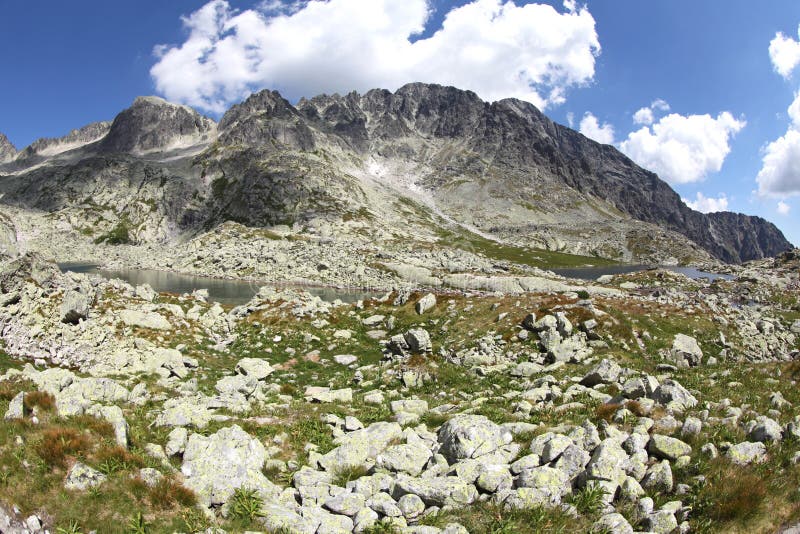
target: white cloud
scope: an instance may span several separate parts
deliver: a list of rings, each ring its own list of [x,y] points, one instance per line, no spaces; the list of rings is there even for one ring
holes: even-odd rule
[[[589,83],[594,78],[595,60],[600,51],[594,20],[587,8],[565,0],[563,12],[544,4],[515,5],[513,1],[475,0],[447,12],[442,27],[428,38],[410,41],[423,31],[431,13],[429,0],[317,0],[284,3],[285,9],[273,0],[262,1],[259,9],[233,10],[226,0],[214,0],[182,19],[189,35],[180,45],[159,45],[153,49],[158,61],[150,70],[158,91],[170,100],[186,103],[214,112],[222,112],[228,105],[263,87],[277,88],[292,97],[384,87],[394,89],[410,81],[441,83],[473,90],[487,101],[515,96],[543,108],[564,102],[567,89]]]
[[[567,122],[569,127],[572,128],[574,127],[574,113],[569,111],[566,115]]]
[[[715,119],[708,114],[683,116],[675,113],[665,116],[651,126],[646,126],[629,134],[626,140],[621,143],[620,149],[640,165],[659,174],[661,178],[673,184],[679,184],[700,181],[710,173],[719,171],[730,150],[729,140],[747,124],[743,119],[736,119],[728,112],[722,112]]]
[[[725,194],[721,194],[718,198],[712,198],[706,197],[700,192],[696,192],[696,201],[691,201],[682,197],[682,201],[689,207],[694,210],[704,213],[709,213],[713,212],[726,211],[728,206],[728,200]]]
[[[783,201],[779,201],[777,206],[777,210],[780,215],[788,215],[791,209],[790,205]]]
[[[669,111],[670,107],[668,103],[662,99],[657,99],[652,102],[650,106],[641,108],[633,115],[633,120],[635,124],[649,125],[653,123],[655,119],[654,111]]]
[[[583,117],[579,125],[579,129],[580,133],[602,144],[614,144],[614,131],[613,126],[607,123],[600,125],[597,118],[590,112],[586,112]]]
[[[782,196],[800,194],[800,133],[797,129],[789,128],[785,135],[768,144],[764,150],[762,168],[756,178],[759,188],[759,193],[763,195],[778,195]]]
[[[654,120],[652,109],[648,107],[643,107],[638,110],[633,116],[633,120],[635,124],[650,125]]]
[[[779,31],[771,41],[769,47],[769,55],[775,71],[785,78],[789,78],[792,72],[800,62],[800,42],[796,41],[780,32]],[[800,36],[800,28],[798,28],[798,33]]]

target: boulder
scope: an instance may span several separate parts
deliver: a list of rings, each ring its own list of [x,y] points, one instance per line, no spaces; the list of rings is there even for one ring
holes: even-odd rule
[[[24,416],[24,400],[25,392],[20,392],[14,396],[10,402],[7,410],[4,416],[4,420],[9,421],[7,420],[22,419]]]
[[[658,386],[651,396],[653,400],[671,409],[678,411],[682,411],[696,406],[698,402],[696,398],[678,382],[671,379],[666,379],[663,383]]]
[[[127,309],[120,312],[120,319],[125,325],[135,327],[158,330],[170,330],[172,327],[168,320],[159,313]]]
[[[478,499],[478,491],[474,485],[467,483],[456,477],[439,477],[428,479],[410,477],[402,474],[396,479],[393,494],[394,498],[400,498],[404,495],[409,494],[417,495],[428,506],[435,506],[442,507],[446,506],[463,507],[473,503]]]
[[[702,362],[703,353],[697,341],[692,337],[682,334],[677,334],[674,338],[670,352],[671,358],[675,361],[677,365],[682,366],[694,367],[700,365]]]
[[[758,416],[751,424],[747,437],[749,441],[762,442],[776,442],[782,439],[783,430],[780,424],[774,420],[765,416]]]
[[[432,352],[432,345],[430,336],[426,330],[418,328],[419,329],[410,329],[404,334],[403,338],[408,347],[411,352],[415,353]]]
[[[621,368],[616,362],[607,359],[603,359],[588,372],[583,378],[580,383],[587,387],[593,387],[599,384],[606,384],[615,383],[618,379],[621,372]]]
[[[60,306],[60,315],[62,323],[76,324],[81,320],[87,319],[91,302],[88,296],[75,290],[68,290],[65,293]]]
[[[235,369],[237,373],[253,378],[256,380],[263,380],[272,374],[275,371],[267,361],[259,358],[242,358],[236,365]]]
[[[491,421],[484,416],[476,415],[457,415],[446,422],[440,429],[438,433],[438,439],[441,446],[440,453],[453,462],[464,459],[473,459],[491,453],[508,444],[513,440],[511,433]]]
[[[344,469],[362,467],[370,467],[376,457],[386,449],[390,443],[400,439],[402,435],[402,429],[398,423],[376,422],[364,429],[349,433],[336,440],[338,446],[319,458],[317,463],[328,472],[336,472]]]
[[[237,425],[221,429],[208,437],[198,434],[192,434],[188,439],[184,453],[181,471],[185,479],[185,485],[197,495],[198,503],[207,507],[214,505],[224,505],[239,487],[255,490],[264,501],[275,499],[280,492],[280,488],[268,480],[261,471],[267,456],[264,447],[258,439],[252,437]]]
[[[80,462],[76,462],[70,469],[67,475],[64,485],[65,489],[72,490],[83,491],[91,487],[96,487],[103,483],[108,477],[100,472]]]
[[[648,444],[648,449],[649,453],[659,459],[664,459],[674,461],[681,456],[691,455],[692,450],[691,446],[676,438],[671,437],[659,434],[653,434]]]
[[[766,460],[767,452],[765,445],[761,442],[743,442],[738,444],[731,446],[726,453],[727,458],[733,463],[740,465],[748,465],[754,463],[761,463]]]
[[[429,293],[424,296],[416,303],[415,308],[417,314],[423,314],[434,307],[437,302],[435,295],[431,293]]]

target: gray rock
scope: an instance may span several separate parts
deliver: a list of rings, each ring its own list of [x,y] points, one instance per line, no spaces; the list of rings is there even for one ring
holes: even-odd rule
[[[433,454],[429,448],[420,444],[402,444],[389,447],[376,457],[376,466],[394,472],[401,472],[413,476],[419,476],[422,472],[426,464]]]
[[[341,365],[346,365],[344,366],[350,365],[358,361],[358,357],[354,355],[350,354],[340,354],[333,357],[335,362]]]
[[[696,398],[689,393],[683,386],[676,381],[671,379],[667,379],[655,389],[651,397],[655,401],[667,407],[677,411],[683,411],[696,406],[698,402]]]
[[[117,406],[112,406],[92,405],[86,410],[86,414],[98,418],[103,419],[110,423],[114,429],[116,444],[124,448],[128,448],[128,424],[125,419],[122,410]]]
[[[588,372],[583,378],[580,383],[585,386],[590,387],[600,384],[608,384],[616,382],[621,372],[621,368],[616,362],[607,359],[603,359]]]
[[[24,418],[24,400],[25,392],[20,392],[13,397],[9,404],[8,410],[6,412],[4,416],[4,420],[8,421],[9,420],[20,419]]]
[[[403,337],[411,352],[417,353],[432,352],[432,346],[430,336],[426,330],[419,328],[415,329],[411,329],[406,332]]]
[[[733,463],[740,465],[748,465],[754,463],[763,463],[766,459],[767,453],[765,445],[761,442],[744,442],[731,446],[726,453],[726,457]]]
[[[239,360],[235,368],[236,372],[242,375],[253,378],[256,380],[263,380],[272,374],[274,370],[269,363],[265,360],[257,358],[246,358]]]
[[[655,463],[649,467],[643,479],[641,484],[643,488],[655,492],[666,493],[671,492],[674,484],[673,476],[670,464],[668,460],[664,460],[659,463]]]
[[[65,323],[76,324],[81,320],[87,319],[91,302],[88,296],[76,290],[68,290],[64,295],[60,308],[61,321]]]
[[[404,517],[408,520],[413,520],[419,517],[425,511],[425,504],[419,496],[412,494],[408,494],[403,496],[397,501],[397,505]]]
[[[586,468],[586,474],[590,479],[612,481],[620,483],[626,478],[626,470],[629,466],[629,457],[616,440],[612,439],[606,439],[593,451],[592,456]]]
[[[434,307],[435,307],[437,301],[435,295],[431,293],[429,293],[424,296],[416,303],[415,308],[417,314],[423,314]]]
[[[172,327],[168,320],[163,316],[155,312],[148,312],[136,310],[124,310],[120,312],[120,319],[125,325],[142,328],[158,330],[170,330]]]
[[[658,434],[653,434],[648,444],[648,451],[657,458],[673,461],[681,456],[690,455],[692,450],[691,446],[678,439]]]
[[[390,443],[400,439],[402,435],[402,428],[398,423],[377,422],[364,429],[349,433],[336,440],[338,446],[319,458],[318,463],[327,471],[331,472],[354,467],[370,467],[375,458],[388,447]]]
[[[155,487],[164,477],[162,473],[155,469],[146,467],[147,468],[141,468],[138,473],[138,478],[143,482],[149,487]]]
[[[76,462],[70,469],[67,475],[64,485],[65,489],[72,490],[83,491],[91,487],[96,487],[106,481],[107,476],[100,472],[80,462]]]
[[[188,430],[183,427],[179,427],[172,430],[169,434],[167,443],[165,447],[165,453],[169,456],[175,456],[183,453],[185,449],[188,438]]]
[[[366,498],[364,495],[357,493],[343,493],[330,498],[325,501],[323,506],[328,510],[334,513],[354,517],[359,511],[365,507]]]
[[[474,485],[466,483],[455,477],[439,477],[428,479],[415,478],[400,474],[395,482],[394,493],[395,497],[399,498],[406,494],[414,494],[421,498],[427,506],[452,506],[461,507],[471,504],[477,500],[478,492]]]
[[[689,336],[682,334],[677,334],[674,338],[670,354],[673,360],[680,366],[682,365],[690,367],[698,366],[702,363],[703,353],[700,347],[695,339]]]
[[[475,415],[458,415],[447,421],[439,430],[438,437],[441,447],[440,452],[452,462],[464,459],[477,458],[492,453],[501,447],[510,443],[513,439],[511,433],[492,422],[483,416]]]
[[[611,532],[615,534],[633,534],[634,530],[628,521],[620,514],[615,512],[603,515],[600,519],[595,522],[594,527],[595,530],[601,532]]]
[[[181,471],[185,478],[185,486],[197,494],[198,502],[204,506],[224,505],[238,488],[247,488],[255,490],[266,501],[276,497],[281,490],[267,479],[262,472],[266,454],[265,448],[259,441],[248,434],[237,425],[221,429],[208,437],[193,433],[189,438],[184,453]]]
[[[758,416],[753,423],[752,428],[749,430],[747,438],[751,441],[764,442],[776,442],[782,439],[783,430],[780,424],[774,420],[764,416]]]

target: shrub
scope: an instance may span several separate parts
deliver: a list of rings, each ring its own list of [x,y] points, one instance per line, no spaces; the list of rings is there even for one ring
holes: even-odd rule
[[[590,294],[585,290],[578,290],[577,293],[578,298],[583,299],[588,299],[590,298]]]
[[[43,434],[42,441],[37,444],[35,448],[36,452],[48,465],[61,467],[65,466],[67,457],[74,455],[78,456],[88,451],[90,447],[90,442],[88,436],[76,430],[68,428],[54,428],[46,430]]]

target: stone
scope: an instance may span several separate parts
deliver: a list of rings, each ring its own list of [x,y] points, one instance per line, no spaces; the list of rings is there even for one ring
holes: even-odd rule
[[[568,477],[563,471],[547,466],[541,466],[535,468],[523,470],[515,479],[515,485],[519,488],[525,487],[538,489],[548,494],[554,502],[558,502],[565,493],[571,489],[568,483]]]
[[[169,330],[173,327],[166,318],[158,313],[127,309],[120,312],[120,319],[125,325],[135,327],[158,330]]]
[[[358,493],[343,493],[330,498],[323,503],[323,507],[334,513],[354,517],[359,511],[365,507],[366,497]]]
[[[165,453],[169,456],[174,456],[183,454],[188,438],[188,430],[183,427],[179,427],[172,430],[169,434],[167,443],[165,447]]]
[[[238,488],[254,489],[265,501],[275,499],[281,490],[264,476],[262,469],[267,456],[264,446],[237,425],[221,429],[207,437],[195,433],[189,436],[184,453],[181,471],[185,479],[185,485],[197,495],[198,503],[207,507],[214,505],[224,505]]]
[[[676,460],[680,456],[690,455],[692,450],[691,446],[678,439],[658,434],[653,434],[648,444],[648,449],[649,453],[659,459],[666,459],[672,461]]]
[[[672,359],[680,366],[682,365],[690,367],[698,366],[702,363],[703,353],[696,340],[692,337],[680,333],[675,335],[670,353]]]
[[[428,506],[452,506],[461,507],[471,504],[477,500],[478,494],[476,487],[455,477],[439,477],[428,479],[410,477],[402,474],[396,479],[393,494],[397,499],[406,494],[415,494]]]
[[[464,459],[478,458],[493,452],[500,448],[512,442],[513,438],[510,432],[493,423],[484,416],[476,415],[457,415],[443,424],[438,433],[438,439],[441,446],[440,453],[452,462]]]
[[[510,490],[513,486],[513,478],[506,465],[481,465],[480,473],[475,482],[476,486],[481,490],[488,493],[496,493],[505,490]]]
[[[591,458],[586,468],[586,474],[590,479],[612,481],[619,483],[623,481],[626,475],[625,472],[629,465],[629,457],[616,440],[609,438],[600,443],[594,450]]]
[[[702,430],[703,425],[701,419],[694,417],[686,417],[682,426],[681,434],[685,436],[695,436],[699,434]]]
[[[761,442],[743,442],[732,446],[727,450],[726,457],[733,463],[740,465],[748,465],[754,463],[761,463],[766,461],[767,451],[765,445]]]
[[[77,324],[82,320],[87,320],[91,303],[88,296],[75,290],[68,290],[65,293],[60,306],[60,315],[62,323]]]
[[[419,517],[425,511],[425,503],[420,497],[414,494],[405,494],[397,501],[397,505],[404,517],[408,520],[413,520]]]
[[[680,384],[676,381],[671,379],[667,379],[656,388],[651,397],[655,401],[671,409],[678,411],[683,411],[695,407],[698,403],[697,399],[693,396]]]
[[[318,464],[327,471],[332,472],[348,468],[369,467],[376,457],[388,447],[390,443],[400,439],[402,435],[402,428],[398,423],[380,422],[371,424],[367,428],[346,434],[336,440],[338,446],[319,458]]]
[[[628,521],[620,514],[615,512],[604,515],[594,523],[593,530],[599,532],[611,532],[615,534],[633,534],[634,530]]]
[[[607,359],[603,359],[588,372],[582,379],[580,383],[587,387],[592,387],[599,384],[609,384],[617,381],[621,372],[621,368],[616,362]]]
[[[9,406],[4,416],[4,420],[9,421],[9,420],[20,419],[24,418],[24,400],[25,392],[20,392],[14,396],[9,403]]]
[[[674,513],[664,510],[661,510],[649,515],[643,519],[642,524],[645,530],[654,534],[672,534],[678,527],[678,523]]]
[[[656,492],[667,493],[673,490],[674,480],[670,464],[668,460],[664,460],[650,466],[642,480],[641,485],[644,489]]]
[[[428,405],[427,401],[415,399],[408,399],[406,400],[391,401],[390,405],[392,413],[396,414],[401,413],[409,413],[419,415],[425,414],[428,410]]]
[[[164,477],[162,473],[157,470],[153,468],[141,468],[138,473],[138,477],[146,485],[151,488],[155,487]]]
[[[420,328],[408,330],[404,335],[403,338],[405,342],[408,346],[410,351],[414,353],[423,353],[432,351],[432,345],[430,336],[426,330]]]
[[[235,371],[241,375],[253,378],[258,381],[263,380],[269,376],[275,371],[267,361],[259,358],[243,358],[236,364]]]
[[[747,439],[751,441],[762,442],[776,442],[782,439],[783,430],[780,424],[774,420],[765,416],[758,416],[753,423],[752,428],[748,431]]]
[[[107,476],[100,472],[80,462],[76,462],[70,469],[68,473],[63,487],[68,490],[72,490],[83,491],[91,487],[97,487],[107,480]]]
[[[421,315],[434,307],[435,307],[437,301],[435,295],[431,293],[429,293],[424,296],[416,303],[415,307],[416,313]]]
[[[422,472],[426,464],[433,454],[429,448],[420,444],[402,444],[389,447],[376,457],[376,467],[395,472],[401,472],[413,476],[419,476]]]
[[[336,363],[347,366],[352,364],[358,361],[358,357],[354,355],[350,354],[340,354],[333,357],[333,358]]]

